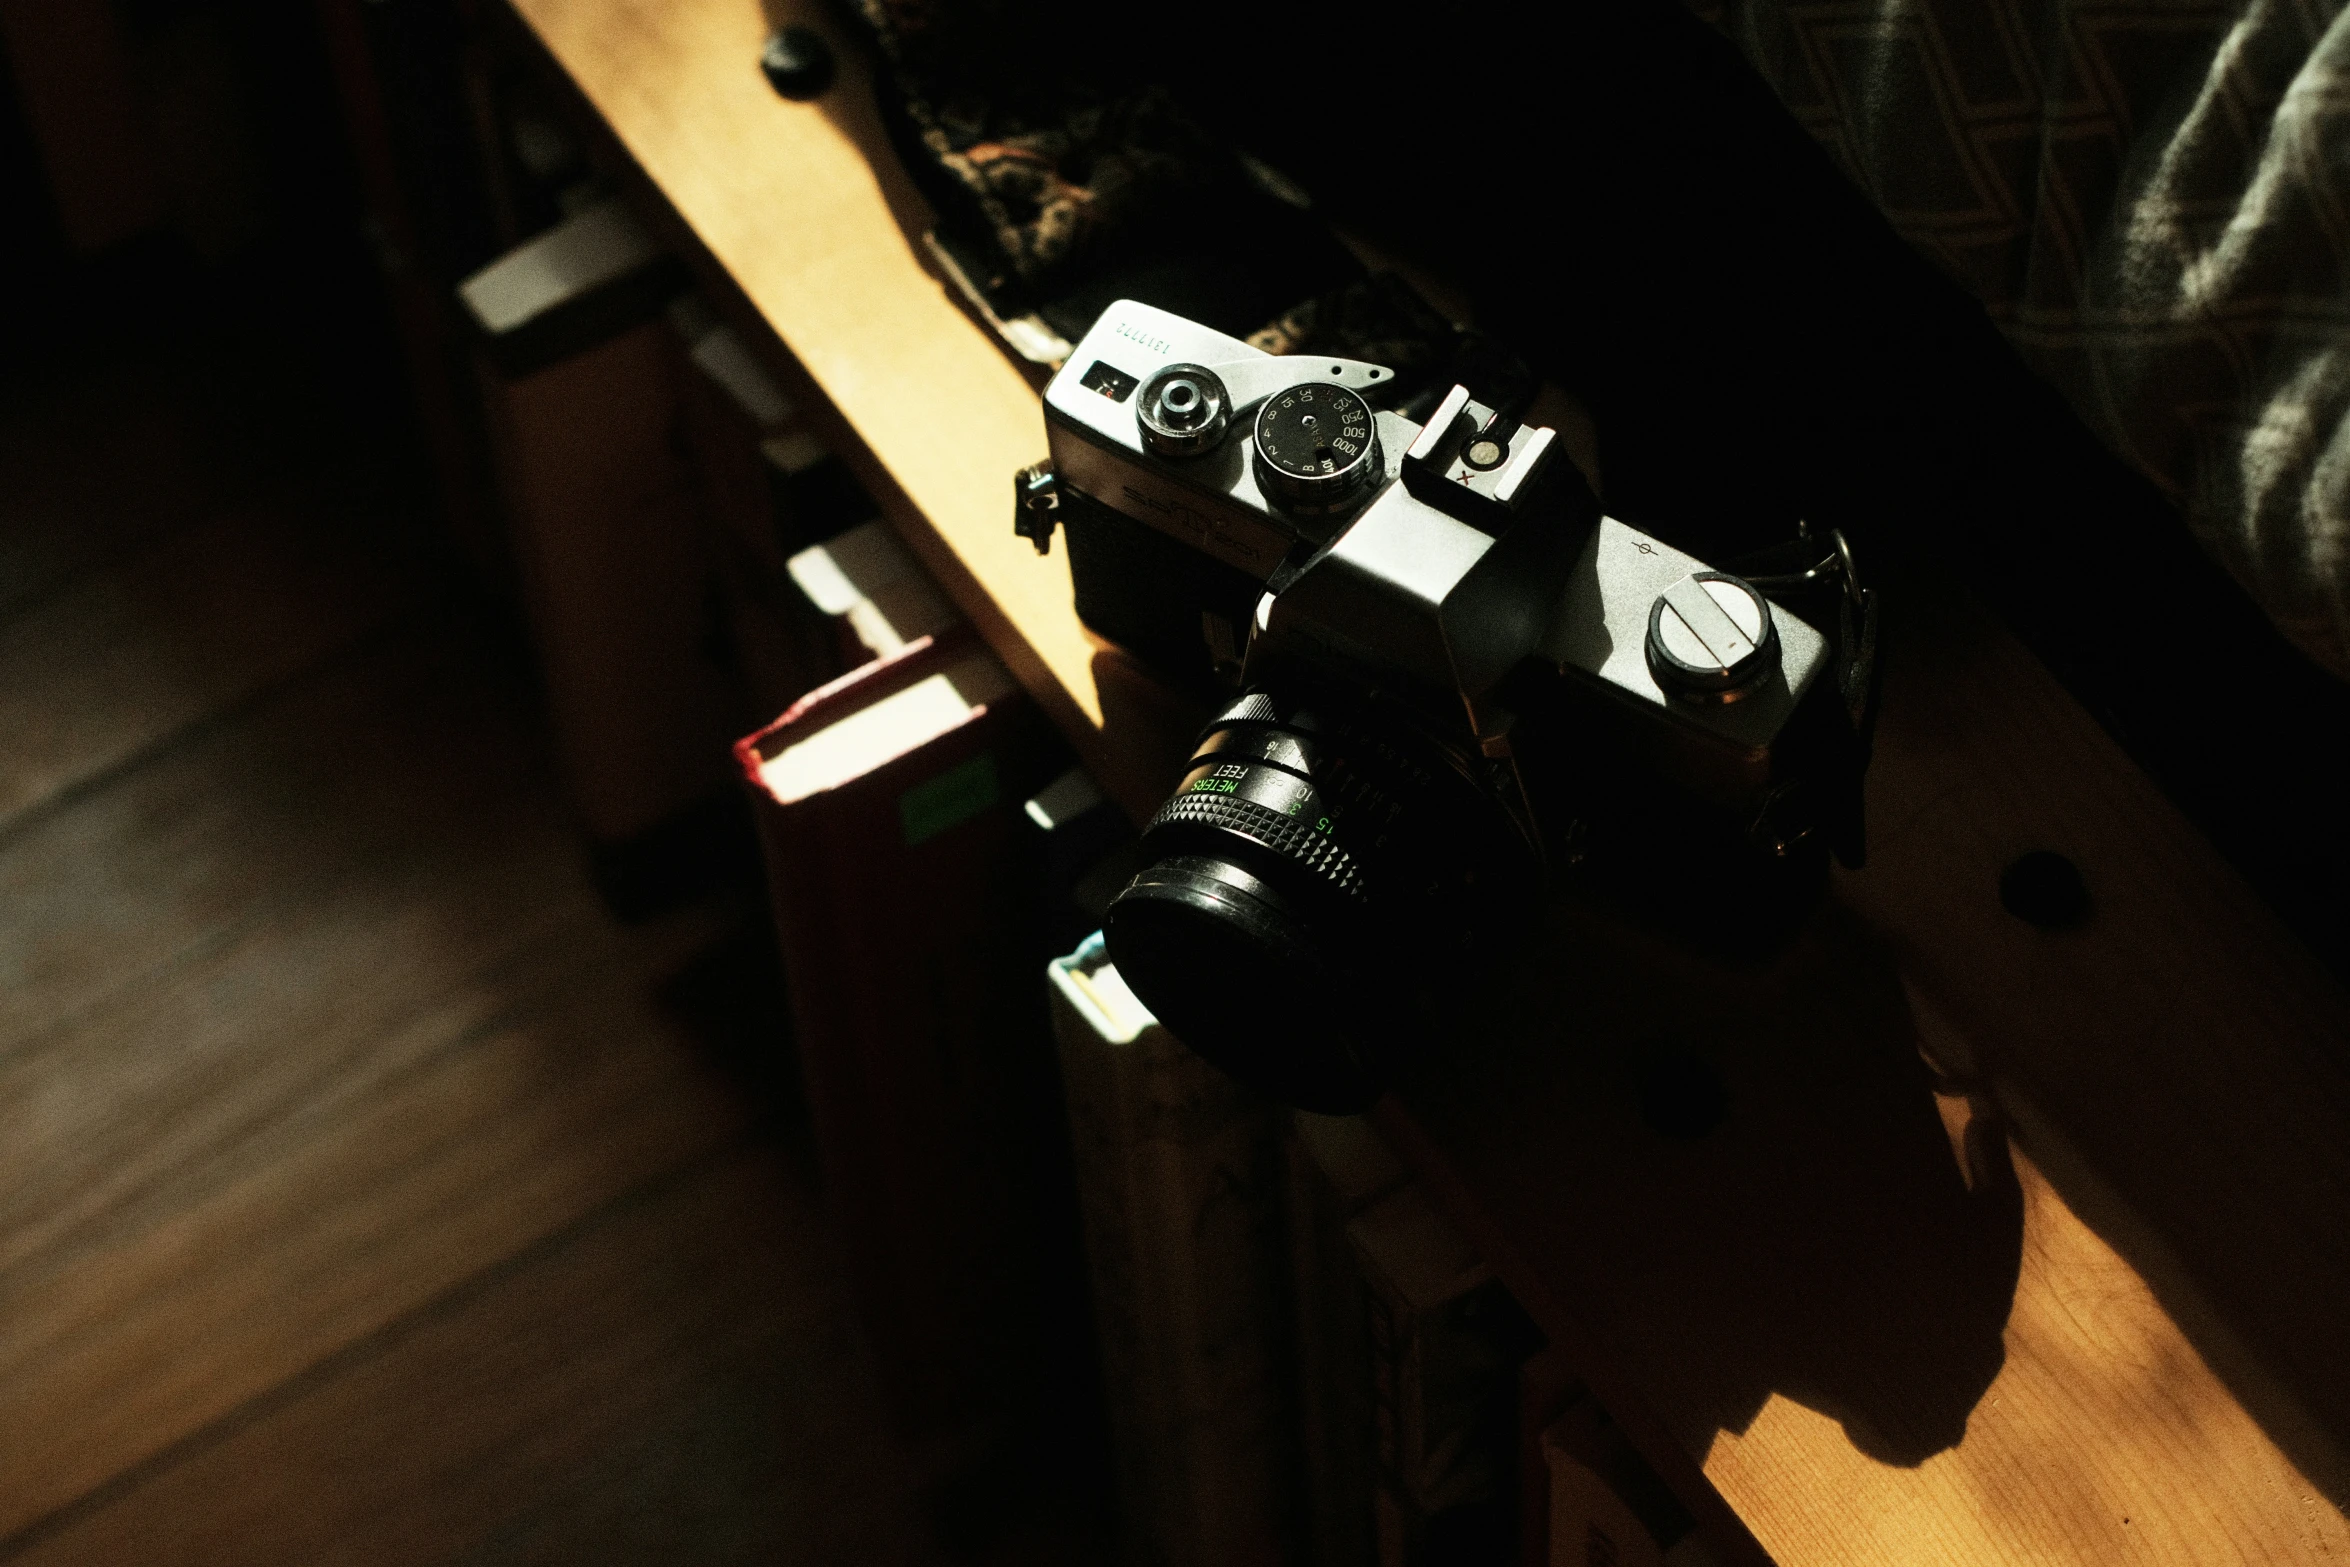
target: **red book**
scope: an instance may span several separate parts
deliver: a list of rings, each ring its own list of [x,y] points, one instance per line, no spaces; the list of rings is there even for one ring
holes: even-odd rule
[[[825,1196],[908,1433],[948,1443],[996,1429],[1034,1399],[1039,1309],[1051,1240],[1050,1172],[1039,1153],[1057,1133],[1038,1111],[1058,1104],[1032,941],[1022,800],[1052,777],[1058,750],[1035,708],[968,628],[957,628],[861,667],[813,692],[735,749],[756,806],[792,1001],[800,1062]]]

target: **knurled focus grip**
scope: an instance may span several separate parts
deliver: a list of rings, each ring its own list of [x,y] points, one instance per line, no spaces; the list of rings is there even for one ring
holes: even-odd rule
[[[1163,805],[1144,830],[1146,842],[1166,831],[1189,837],[1203,831],[1230,833],[1254,842],[1314,875],[1336,894],[1358,905],[1368,897],[1358,862],[1342,845],[1315,827],[1234,794],[1180,793]]]

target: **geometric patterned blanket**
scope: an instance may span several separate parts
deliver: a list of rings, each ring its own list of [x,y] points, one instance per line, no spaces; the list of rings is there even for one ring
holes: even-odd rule
[[[1699,0],[1693,8],[1727,35],[1898,230],[1980,300],[2019,351],[2111,447],[2171,495],[2199,537],[2311,657],[2350,679],[2350,8],[2335,0]]]

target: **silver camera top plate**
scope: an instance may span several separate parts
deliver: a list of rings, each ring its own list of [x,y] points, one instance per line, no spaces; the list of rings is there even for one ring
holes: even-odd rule
[[[1167,459],[1147,450],[1134,412],[1134,390],[1168,364],[1197,364],[1218,373],[1237,413],[1288,387],[1314,381],[1368,391],[1393,377],[1387,368],[1339,358],[1277,357],[1172,313],[1129,299],[1107,308],[1045,389],[1044,402],[1052,459],[1060,480],[1130,517],[1265,580],[1307,529],[1329,529],[1339,524],[1291,519],[1267,503],[1251,470],[1246,437],[1227,440],[1195,457]],[[1390,412],[1376,414],[1387,471],[1379,479],[1391,479],[1418,428]]]
[[[1564,599],[1541,651],[1566,674],[1591,677],[1625,699],[1665,714],[1703,777],[1714,779],[1725,790],[1749,789],[1768,767],[1770,747],[1828,661],[1828,644],[1820,632],[1779,605],[1768,605],[1781,650],[1777,669],[1739,700],[1712,705],[1669,698],[1649,670],[1644,637],[1652,604],[1688,576],[1713,569],[1705,563],[1607,516],[1601,518],[1570,574]]]
[[[1398,483],[1380,494],[1286,591],[1259,604],[1258,625],[1268,650],[1300,646],[1322,649],[1324,660],[1402,671],[1427,690],[1449,690],[1459,697],[1472,734],[1498,733],[1488,697],[1519,660],[1542,647],[1551,616],[1560,602],[1576,537],[1561,517],[1532,516],[1498,536],[1429,505]],[[1521,446],[1550,433],[1519,431]]]

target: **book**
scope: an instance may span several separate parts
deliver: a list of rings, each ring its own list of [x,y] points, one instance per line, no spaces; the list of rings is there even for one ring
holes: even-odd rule
[[[669,314],[701,379],[722,394],[723,401],[735,411],[737,427],[751,432],[764,463],[765,509],[745,508],[741,516],[768,546],[780,545],[783,558],[810,544],[822,542],[880,514],[878,506],[819,435],[807,412],[784,391],[748,339],[721,321],[707,302],[689,293],[672,303]]]
[[[816,612],[835,624],[840,656],[844,665],[893,656],[917,640],[940,634],[963,623],[958,611],[912,557],[887,523],[876,517],[790,557],[789,574]]]
[[[1518,1439],[1519,1567],[1548,1567],[1551,1554],[1551,1485],[1544,1452],[1543,1434],[1570,1408],[1590,1398],[1589,1389],[1567,1358],[1553,1346],[1530,1357],[1520,1369]]]
[[[1587,1567],[1594,1562],[1612,1567],[1663,1567],[1665,1557],[1653,1538],[1589,1462],[1579,1455],[1567,1434],[1555,1429],[1543,1432],[1541,1447],[1548,1487],[1546,1562],[1555,1567]]]
[[[544,686],[561,772],[589,845],[591,868],[604,898],[623,917],[641,917],[741,875],[752,860],[739,797],[729,786],[729,745],[744,723],[745,695],[718,623],[716,584],[701,493],[679,436],[689,371],[676,337],[657,317],[678,286],[674,267],[622,204],[606,201],[591,204],[469,275],[455,291],[480,340],[476,370],[515,568]]]
[[[786,504],[787,463],[809,466],[827,456],[806,431],[800,410],[767,373],[738,333],[720,323],[708,305],[690,293],[673,302],[668,314],[690,363],[680,410],[702,498],[708,549],[715,571],[726,635],[749,705],[744,724],[762,724],[846,669],[835,628],[812,609],[788,570],[789,555],[813,539],[802,535],[808,518]]]
[[[1047,968],[1102,1362],[1125,1558],[1139,1567],[1268,1567],[1290,1560],[1295,1459],[1286,1347],[1288,1310],[1281,1203],[1283,1114],[1177,1043],[1121,981],[1098,932]]]
[[[513,549],[566,789],[615,903],[632,909],[654,895],[648,882],[624,869],[643,858],[648,877],[664,873],[628,847],[694,816],[706,800],[727,798],[728,746],[740,707],[711,635],[711,574],[694,490],[674,439],[680,364],[673,337],[650,320],[524,377],[483,374],[484,399]]]
[[[1040,932],[1049,952],[1069,953],[1102,927],[1110,901],[1141,868],[1139,842],[1131,823],[1083,768],[1072,766],[1023,804],[1023,813],[1040,836]]]
[[[1358,1567],[1376,1559],[1375,1504],[1379,1464],[1369,1299],[1346,1227],[1367,1205],[1409,1181],[1409,1173],[1365,1119],[1296,1112],[1285,1148],[1285,1197],[1296,1354],[1306,1560],[1316,1567]]]
[[[695,295],[675,301],[669,313],[695,371],[685,404],[688,438],[698,460],[712,521],[712,553],[719,567],[730,639],[764,719],[826,679],[955,624],[961,618],[879,518],[877,508],[744,340]]]
[[[648,321],[686,286],[683,269],[618,198],[593,201],[461,280],[456,292],[497,372],[509,378],[522,378]]]
[[[1030,701],[968,629],[958,627],[866,664],[815,690],[735,748],[765,853],[819,1178],[902,1432],[948,1471],[1041,1428],[1067,1353],[1049,1303],[1057,1239],[1053,1165],[1066,1146],[1034,950],[1021,910],[1034,880],[1019,802],[1066,766],[1056,740]]]
[[[1376,1561],[1383,1567],[1510,1562],[1519,1540],[1519,1366],[1541,1345],[1539,1332],[1367,1121],[1299,1113],[1294,1119],[1290,1208],[1310,1554],[1317,1563]]]
[[[1572,1398],[1539,1432],[1537,1469],[1546,1492],[1541,1507],[1546,1531],[1538,1551],[1528,1551],[1527,1560],[1549,1567],[1588,1567],[1595,1562],[1617,1567],[1712,1567],[1713,1557],[1696,1534],[1692,1518],[1596,1401],[1586,1395]]]
[[[776,382],[748,341],[721,320],[715,310],[699,294],[685,293],[672,300],[667,313],[696,369],[738,410],[745,425],[762,437],[800,422],[801,410]]]
[[[768,459],[778,525],[791,550],[836,537],[855,525],[880,516],[880,508],[846,465],[807,423],[777,431],[762,447]]]

